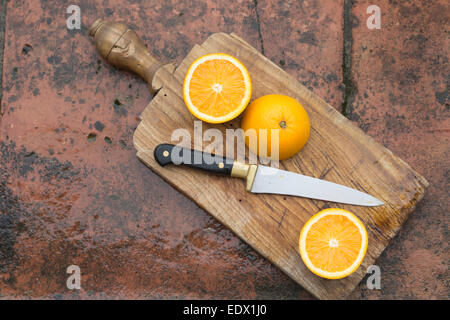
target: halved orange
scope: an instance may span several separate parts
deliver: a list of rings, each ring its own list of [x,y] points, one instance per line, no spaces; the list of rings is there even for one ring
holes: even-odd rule
[[[363,224],[355,215],[348,211],[341,209],[332,208],[323,210],[311,217],[307,222],[302,229],[299,240],[299,247],[301,258],[310,271],[319,276],[330,279],[341,279],[353,273],[360,265],[363,260],[366,253],[368,242],[368,237],[367,232]]]
[[[234,57],[223,53],[215,53],[205,55],[195,60],[189,68],[186,75],[183,86],[183,95],[185,103],[190,112],[196,117],[206,122],[213,123],[222,123],[234,119],[243,112],[250,100],[252,91],[252,87],[250,77],[248,71],[242,63]]]

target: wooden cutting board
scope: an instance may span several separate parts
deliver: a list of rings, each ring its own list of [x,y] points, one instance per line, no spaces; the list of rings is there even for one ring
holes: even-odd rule
[[[238,236],[315,296],[322,299],[344,299],[364,277],[368,266],[372,265],[398,231],[423,195],[428,184],[426,180],[398,158],[321,99],[235,34],[216,33],[212,35],[201,45],[196,45],[176,70],[167,65],[157,71],[151,84],[155,88],[162,87],[142,113],[141,121],[134,134],[133,140],[139,159],[165,180],[229,228]],[[332,203],[296,197],[246,193],[244,180],[217,176],[185,167],[168,166],[162,167],[157,164],[153,156],[153,149],[160,143],[178,143],[170,140],[173,131],[179,128],[187,129],[193,136],[194,119],[185,106],[182,95],[182,84],[189,65],[198,57],[212,52],[223,52],[235,56],[246,66],[251,76],[253,87],[252,99],[268,94],[285,94],[298,100],[307,110],[311,123],[311,133],[308,143],[296,156],[280,163],[282,169],[324,179],[364,191],[384,201],[386,205],[378,207],[364,207]],[[369,244],[366,256],[360,268],[349,277],[339,280],[323,279],[311,273],[303,263],[298,252],[298,241],[301,228],[311,216],[326,207],[337,207],[346,209],[356,214],[366,226],[369,236]],[[203,124],[203,130],[214,127],[225,133],[225,129],[239,128],[240,118],[229,123],[216,125]]]

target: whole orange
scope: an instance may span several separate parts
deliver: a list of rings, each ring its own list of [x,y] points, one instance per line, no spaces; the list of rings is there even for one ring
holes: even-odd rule
[[[285,95],[273,94],[266,95],[254,100],[247,108],[242,119],[241,126],[245,134],[245,142],[248,148],[259,156],[271,158],[276,158],[277,152],[274,148],[278,147],[278,159],[281,160],[291,157],[304,147],[309,137],[310,131],[310,123],[308,115],[305,109],[297,100]],[[276,138],[271,136],[278,132],[278,143],[276,143]],[[252,128],[256,133],[256,137],[252,138]]]

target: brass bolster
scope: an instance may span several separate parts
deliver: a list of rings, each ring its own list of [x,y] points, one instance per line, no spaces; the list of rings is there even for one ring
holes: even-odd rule
[[[246,189],[249,193],[251,190],[253,185],[257,170],[258,166],[256,165],[250,165],[250,166],[247,177],[246,182]]]
[[[246,179],[246,189],[247,191],[251,191],[257,169],[257,165],[249,165],[245,164],[235,161],[232,168],[231,175],[232,177],[236,177],[244,179]]]
[[[232,169],[231,174],[232,177],[245,178],[247,178],[248,170],[249,172],[250,165],[244,164],[234,160]]]

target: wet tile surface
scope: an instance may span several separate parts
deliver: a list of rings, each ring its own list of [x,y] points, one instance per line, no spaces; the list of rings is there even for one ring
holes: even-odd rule
[[[144,40],[152,54],[163,62],[180,62],[194,44],[203,42],[213,31],[235,32],[339,110],[344,100],[343,53],[344,1],[302,1],[235,1],[129,1],[118,5],[100,1],[80,1],[82,30],[68,30],[65,26],[69,1],[21,1],[7,2],[0,134],[0,297],[89,298],[239,298],[312,299],[311,295],[241,241],[230,231],[164,182],[136,159],[131,136],[138,123],[137,117],[151,99],[147,85],[136,76],[116,70],[99,58],[87,33],[88,25],[98,17],[129,23]],[[348,116],[367,132],[402,158],[429,180],[431,186],[424,200],[377,262],[382,267],[382,290],[367,290],[364,280],[351,297],[361,298],[435,298],[448,296],[448,254],[445,244],[448,240],[448,132],[448,58],[445,48],[449,46],[441,29],[444,0],[421,6],[382,1],[382,30],[368,30],[365,24],[367,3],[361,2],[352,8],[352,61],[351,76],[355,89],[347,109]],[[73,264],[80,266],[82,274],[82,290],[72,291],[66,288],[66,268]]]
[[[261,31],[265,55],[289,73],[297,78],[300,82],[322,98],[333,107],[340,111],[343,97],[342,76],[343,16],[343,1],[328,0],[324,1],[262,1],[258,2],[258,11],[260,19]]]
[[[423,200],[377,262],[381,266],[382,278],[382,290],[364,290],[364,280],[353,297],[361,298],[412,298],[416,299],[445,298],[449,297],[448,277],[448,242],[449,174],[450,170],[449,153],[450,126],[448,90],[450,69],[448,62],[449,41],[443,29],[448,15],[448,3],[444,1],[425,2],[377,1],[377,5],[381,8],[381,30],[369,30],[366,25],[366,9],[373,2],[363,1],[354,6],[352,81],[356,87],[347,115],[362,128],[424,176],[430,183]]]

